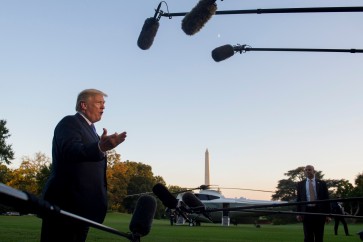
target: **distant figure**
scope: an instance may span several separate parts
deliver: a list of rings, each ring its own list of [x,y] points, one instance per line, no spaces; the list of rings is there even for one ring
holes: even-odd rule
[[[97,134],[93,124],[101,120],[105,107],[104,97],[108,96],[104,93],[95,89],[87,89],[79,93],[76,103],[76,114],[64,117],[57,125],[54,131],[52,151],[52,172],[43,192],[44,199],[66,211],[86,218],[99,223],[103,222],[106,215],[107,207],[107,187],[106,174],[107,160],[106,151],[113,149],[125,140],[126,136],[126,132],[108,135],[105,127],[100,138]],[[85,242],[88,233],[89,226],[78,221],[69,219],[62,216],[47,216],[43,217],[41,235],[41,242]]]
[[[363,231],[361,231],[357,233],[360,238],[361,241],[363,241]]]
[[[334,216],[335,223],[334,226],[334,232],[336,236],[338,233],[339,222],[343,222],[342,223],[344,227],[345,235],[348,236],[349,236],[348,227],[346,222],[344,218],[345,217],[340,217]],[[342,214],[342,215],[346,214],[343,207],[341,202],[333,202],[332,205],[332,213],[335,214]]]
[[[302,202],[318,200],[324,200],[329,199],[328,189],[325,182],[317,179],[315,179],[315,170],[313,166],[307,165],[304,171],[306,177],[307,178],[297,184],[297,202]],[[330,218],[325,216],[317,215],[298,215],[297,218],[298,221],[303,222],[304,238],[304,242],[323,242],[325,222],[330,222]],[[311,203],[313,204],[301,205],[297,205],[297,212],[316,213],[330,213],[330,203],[316,203],[318,204]]]

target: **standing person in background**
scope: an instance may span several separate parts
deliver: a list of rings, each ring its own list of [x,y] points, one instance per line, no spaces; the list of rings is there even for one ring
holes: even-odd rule
[[[325,182],[315,178],[315,168],[311,165],[307,165],[305,168],[304,173],[307,178],[297,184],[297,202],[301,202],[319,200],[324,200],[329,199],[329,195],[327,187]],[[330,222],[330,218],[325,216],[317,215],[298,215],[296,219],[300,222],[303,222],[304,238],[304,242],[323,242],[325,222]],[[330,203],[316,203],[318,204],[297,205],[297,212],[318,213],[330,213]]]
[[[104,127],[101,137],[98,136],[94,127],[94,123],[100,121],[105,108],[105,102],[104,97],[108,96],[101,91],[94,89],[87,89],[78,94],[76,105],[77,114],[67,116],[62,119],[55,128],[54,133],[52,149],[52,171],[43,192],[44,199],[63,210],[81,216],[99,223],[102,223],[105,217],[107,209],[107,189],[106,172],[107,162],[106,151],[113,149],[125,140],[126,136],[126,132],[109,135]],[[89,226],[74,220],[69,219],[61,216],[49,216],[43,218],[41,233],[41,242],[85,242],[88,233]]]
[[[334,232],[336,236],[338,234],[338,230],[339,222],[343,222],[342,223],[344,227],[345,235],[348,236],[349,236],[349,233],[347,224],[344,217],[340,217],[334,216],[334,222],[335,220],[334,228]],[[334,214],[345,215],[344,207],[343,207],[341,202],[333,202],[332,205],[332,213]]]

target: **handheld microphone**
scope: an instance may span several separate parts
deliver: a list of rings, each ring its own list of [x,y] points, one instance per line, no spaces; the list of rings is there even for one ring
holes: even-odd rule
[[[234,55],[235,50],[233,46],[228,44],[215,48],[212,52],[212,59],[213,57],[214,61],[219,62],[224,60]]]
[[[138,200],[131,220],[129,226],[130,231],[132,232],[133,236],[140,237],[147,235],[150,232],[154,216],[155,216],[156,208],[156,201],[154,197],[147,195],[142,195]]]
[[[188,35],[193,35],[198,32],[211,17],[215,14],[217,9],[216,0],[200,0],[196,6],[188,13],[185,16],[182,21],[182,30]]]
[[[178,201],[168,190],[165,186],[159,183],[156,183],[158,184],[154,185],[153,189],[152,189],[154,193],[161,201],[165,207],[172,209],[176,209],[177,207]]]

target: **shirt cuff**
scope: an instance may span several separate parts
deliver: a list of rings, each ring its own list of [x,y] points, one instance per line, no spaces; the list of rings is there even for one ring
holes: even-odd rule
[[[98,145],[99,151],[103,154],[104,158],[107,154],[107,153],[102,151],[100,147],[100,142],[99,140]]]

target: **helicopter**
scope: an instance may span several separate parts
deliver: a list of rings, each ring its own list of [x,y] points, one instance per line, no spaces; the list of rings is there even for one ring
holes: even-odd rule
[[[199,226],[203,223],[220,223],[224,226],[229,226],[231,223],[235,225],[249,221],[253,216],[257,227],[258,223],[258,218],[261,214],[255,212],[253,213],[246,211],[229,211],[235,208],[258,205],[271,205],[273,206],[277,204],[286,203],[287,202],[262,200],[255,200],[244,198],[226,198],[218,189],[213,189],[211,185],[202,185],[197,188],[200,192],[191,192],[193,189],[181,192],[177,194],[176,198],[179,207],[185,206],[186,200],[195,205],[194,207],[201,207],[204,209],[190,212],[190,210],[186,215],[172,209],[167,209],[167,213],[170,217],[171,225],[175,224],[179,225],[187,223],[191,226]],[[205,212],[209,210],[220,210],[222,211],[210,212]],[[196,202],[192,195],[196,197],[201,202]],[[247,190],[253,190],[252,188]]]
[[[193,192],[193,195],[203,204],[196,204],[205,207],[205,209],[224,209],[223,211],[219,211],[208,213],[202,213],[198,211],[191,213],[189,212],[187,216],[184,214],[179,212],[174,209],[167,209],[166,211],[170,218],[170,225],[174,224],[179,225],[187,222],[191,226],[200,226],[201,222],[208,223],[220,223],[225,226],[229,226],[231,223],[236,225],[239,223],[246,222],[246,217],[259,217],[259,213],[252,213],[245,211],[228,211],[231,209],[238,207],[258,205],[275,205],[287,202],[262,200],[255,200],[244,198],[226,198],[219,189],[214,189],[216,185],[210,185],[209,162],[209,152],[206,148],[205,155],[205,184],[195,188],[188,189],[177,194],[176,199],[180,207],[183,207],[183,197],[187,193],[186,199],[191,198],[191,195],[187,194],[192,191],[199,190],[199,192]],[[273,191],[259,190],[255,189],[233,188],[223,188],[226,189],[234,189],[273,193]],[[257,222],[255,222],[256,226]]]

